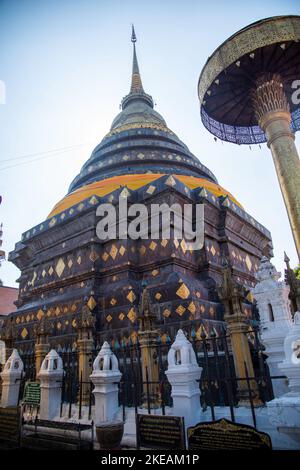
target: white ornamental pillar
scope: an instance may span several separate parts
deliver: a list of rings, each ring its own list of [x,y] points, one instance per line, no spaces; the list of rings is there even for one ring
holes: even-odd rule
[[[90,378],[95,388],[94,388],[93,393],[95,397],[95,424],[97,425],[104,422],[113,422],[119,409],[118,400],[118,384],[120,381],[122,375],[118,367],[118,360],[111,350],[108,343],[105,341],[93,364],[93,372],[90,376]]]
[[[279,366],[282,372],[288,377],[288,381],[289,393],[285,396],[293,397],[297,397],[300,405],[300,312],[296,312],[294,316],[294,323],[291,327],[285,339],[284,344],[285,359]],[[299,425],[300,423],[300,416],[299,418]]]
[[[46,356],[42,363],[38,377],[40,381],[41,394],[40,409],[40,419],[52,420],[59,415],[60,411],[63,373],[63,366],[62,359],[53,348]]]
[[[284,342],[285,359],[279,366],[280,371],[288,377],[288,382],[289,392],[282,396],[267,403],[268,411],[271,420],[276,418],[277,426],[288,429],[295,433],[294,437],[299,439],[300,427],[300,312],[296,312],[294,316],[294,322],[289,330]]]
[[[6,362],[4,368],[3,372],[1,374],[2,384],[2,388],[1,407],[17,406],[18,404],[20,385],[22,374],[24,368],[23,363],[16,348],[12,353]]]
[[[259,311],[261,328],[261,335],[262,341],[265,347],[265,351],[268,357],[267,362],[271,376],[277,376],[282,375],[282,371],[277,367],[284,359],[284,341],[292,322],[290,307],[289,293],[290,287],[283,282],[280,282],[281,273],[276,271],[276,269],[267,257],[263,257],[256,275],[258,282],[252,292],[257,302],[257,306]],[[288,392],[287,382],[283,379],[273,379],[272,384],[275,397],[279,397]]]
[[[175,340],[170,349],[168,355],[168,368],[166,371],[167,378],[172,387],[173,411],[174,416],[184,417],[186,430],[190,426],[197,424],[200,420],[201,415],[200,396],[199,380],[201,376],[202,368],[198,366],[195,354],[192,345],[187,339],[183,331],[179,330]]]

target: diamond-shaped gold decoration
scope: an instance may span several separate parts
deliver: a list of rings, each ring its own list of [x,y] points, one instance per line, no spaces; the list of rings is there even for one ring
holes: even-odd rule
[[[123,198],[128,198],[130,195],[130,193],[128,189],[126,188],[128,187],[123,187],[125,188],[121,191],[120,196]]]
[[[29,313],[26,317],[26,321],[29,322],[30,321],[30,317]]]
[[[109,257],[109,254],[106,252],[105,251],[102,255],[103,262],[104,260],[106,262]]]
[[[48,274],[51,276],[52,275],[54,271],[52,266],[51,265],[48,271]]]
[[[199,193],[199,196],[207,198],[208,194],[205,188],[202,188]]]
[[[61,322],[58,322],[57,325],[57,329],[60,330],[62,326]]]
[[[76,319],[73,319],[72,324],[73,328],[76,328],[77,324]]]
[[[72,259],[69,259],[68,264],[69,269],[71,269],[71,268],[73,264],[73,263]]]
[[[181,316],[182,316],[186,309],[181,305],[179,305],[179,306],[176,310],[177,313]]]
[[[202,304],[200,307],[201,314],[202,313],[206,312],[205,311],[205,306]]]
[[[114,306],[115,304],[116,306],[117,300],[114,298],[112,298],[110,302],[110,304]]]
[[[156,249],[157,245],[158,244],[153,241],[152,240],[149,246],[149,248],[153,251]]]
[[[250,271],[252,267],[252,263],[248,254],[247,255],[245,259],[246,265],[249,271]]]
[[[62,258],[59,258],[59,259],[56,265],[55,270],[58,276],[58,277],[62,277],[61,276],[65,268],[65,264]]]
[[[60,308],[57,306],[55,310],[55,314],[58,316],[60,313]]]
[[[130,158],[128,155],[125,155],[121,158],[126,161]]]
[[[156,277],[159,273],[159,271],[155,269],[155,271],[154,269],[151,273],[153,277]]]
[[[121,255],[122,256],[123,256],[126,250],[124,246],[122,245],[119,250],[119,252]]]
[[[74,210],[72,207],[69,211],[69,213],[71,216],[74,212]]]
[[[176,182],[172,175],[170,175],[167,179],[165,183],[167,185],[172,187],[176,185]]]
[[[109,322],[112,320],[112,316],[110,315],[111,314],[107,315],[106,319],[108,323]]]
[[[161,293],[157,292],[155,295],[155,299],[158,300],[160,300],[162,296]]]
[[[136,318],[136,314],[134,309],[132,308],[131,308],[128,313],[127,316],[132,323],[134,323],[134,322]]]
[[[168,240],[167,239],[163,239],[161,242],[161,245],[164,247],[166,247],[167,243],[168,245]]]
[[[76,304],[72,304],[71,309],[72,312],[74,312],[78,309],[77,308]]]
[[[184,254],[185,254],[187,250],[187,246],[185,241],[183,238],[180,244],[182,250]]]
[[[144,255],[146,251],[146,248],[143,244],[139,249],[140,254],[143,255]]]
[[[178,248],[179,244],[178,240],[175,238],[173,242],[176,248]]]
[[[133,291],[132,290],[128,293],[127,298],[131,303],[136,299],[136,297]]]
[[[37,313],[37,320],[38,318],[39,322],[44,315],[44,311],[43,313],[42,309],[39,309]]]
[[[235,252],[233,249],[231,253],[233,257],[234,259],[236,256]]]
[[[53,227],[54,226],[56,222],[56,218],[54,216],[49,223],[49,227]]]
[[[118,252],[118,248],[113,244],[111,247],[110,252],[110,256],[111,256],[114,261],[116,257]]]
[[[93,205],[97,204],[97,202],[98,202],[96,197],[94,196],[92,196],[92,197],[89,201],[90,204]]]
[[[201,298],[201,292],[197,291],[196,290],[196,294],[197,298]]]
[[[18,325],[20,322],[20,317],[17,317],[16,322]]]
[[[21,333],[22,338],[24,339],[28,336],[28,332],[26,328],[23,328],[22,332]]]
[[[180,298],[185,299],[189,297],[190,293],[190,291],[187,286],[183,283],[182,283],[178,290],[177,289],[176,293]]]
[[[210,249],[211,252],[214,257],[216,253],[216,251],[213,245],[212,245]]]
[[[156,188],[155,186],[151,185],[150,185],[146,191],[146,193],[151,195],[155,192]]]
[[[97,304],[97,303],[94,298],[95,297],[91,296],[90,297],[87,303],[87,304],[90,310],[93,310]]]
[[[46,274],[45,268],[42,272],[42,276],[43,278],[47,275]]]
[[[165,309],[163,312],[163,316],[167,318],[171,315],[171,311],[169,309]]]
[[[210,315],[214,315],[215,311],[213,307],[210,307],[209,310]]]
[[[122,311],[119,315],[119,319],[122,321],[125,317],[125,315]]]
[[[82,203],[80,203],[77,207],[77,208],[80,212],[84,207],[84,204]]]
[[[94,250],[92,251],[91,252],[89,257],[92,262],[94,262],[98,259],[98,255]]]
[[[188,307],[189,312],[190,310],[190,313],[195,314],[196,310],[196,307],[193,301],[191,302],[190,303]]]
[[[80,255],[79,255],[77,259],[77,262],[80,266],[82,259]]]

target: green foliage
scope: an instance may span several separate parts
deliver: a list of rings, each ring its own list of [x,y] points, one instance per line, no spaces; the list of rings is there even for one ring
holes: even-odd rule
[[[297,278],[300,279],[300,264],[298,264],[298,265],[294,270],[294,272]]]

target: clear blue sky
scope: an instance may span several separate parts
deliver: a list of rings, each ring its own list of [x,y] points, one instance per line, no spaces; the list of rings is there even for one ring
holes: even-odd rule
[[[163,0],[140,1],[93,0],[0,0],[0,79],[6,83],[6,105],[0,105],[0,194],[4,197],[0,210],[0,219],[4,225],[4,248],[8,254],[20,239],[21,233],[44,220],[56,202],[64,196],[70,183],[95,146],[108,131],[113,119],[118,112],[121,99],[129,91],[132,53],[130,39],[130,24],[134,22],[138,39],[137,50],[144,88],[156,101],[158,110],[166,120],[168,125],[189,147],[192,152],[213,171],[222,185],[234,194],[248,212],[271,231],[275,250],[274,262],[279,270],[283,270],[283,250],[287,251],[294,266],[298,261],[270,153],[266,146],[249,148],[215,141],[201,124],[197,94],[197,83],[200,72],[207,58],[219,44],[236,31],[252,22],[269,16],[300,13],[298,1],[212,1],[208,2],[192,0],[179,1]],[[39,161],[4,169],[26,160],[12,160],[17,157],[46,151],[78,144],[86,145]],[[20,272],[6,260],[2,265],[0,275],[5,285],[14,285]],[[300,148],[298,135],[296,143]]]

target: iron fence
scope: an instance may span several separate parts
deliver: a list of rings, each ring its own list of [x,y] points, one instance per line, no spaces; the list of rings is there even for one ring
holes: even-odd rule
[[[199,380],[200,396],[199,406],[204,410],[210,409],[212,419],[215,419],[215,408],[219,406],[226,406],[230,408],[231,419],[235,421],[235,410],[240,401],[240,385],[243,380],[243,390],[251,410],[254,425],[256,425],[255,410],[258,402],[262,405],[273,398],[272,379],[283,379],[283,376],[271,377],[266,362],[267,357],[260,341],[258,329],[253,328],[246,333],[249,342],[254,370],[253,376],[249,375],[245,364],[246,375],[242,378],[237,377],[234,362],[230,339],[225,330],[222,334],[217,334],[215,330],[208,336],[204,328],[200,336],[193,333],[191,329],[186,333],[192,344],[198,364],[203,369]],[[173,340],[170,335],[165,335],[163,342],[161,335],[157,340],[155,347],[151,346],[150,351],[151,357],[157,368],[157,380],[153,381],[143,366],[142,349],[137,336],[134,341],[130,340],[125,343],[120,341],[111,342],[111,348],[117,358],[122,376],[119,386],[119,403],[122,408],[125,417],[125,407],[131,407],[137,409],[142,406],[150,413],[157,407],[161,408],[162,415],[166,413],[166,408],[173,405],[170,386],[165,373],[168,366],[167,356]],[[61,415],[63,411],[63,406],[66,405],[67,413],[70,418],[76,404],[76,412],[81,420],[83,407],[88,406],[88,416],[90,420],[94,403],[93,387],[92,383],[83,381],[79,374],[79,360],[77,347],[73,344],[62,347],[58,345],[57,350],[63,361],[64,373],[62,385]],[[20,397],[26,381],[35,379],[35,370],[34,349],[19,351],[24,364],[24,375],[20,392]],[[89,361],[91,371],[93,361],[100,349],[100,343],[95,341]],[[151,391],[155,387],[157,397],[154,401]],[[253,393],[253,383],[255,383],[256,397]]]

